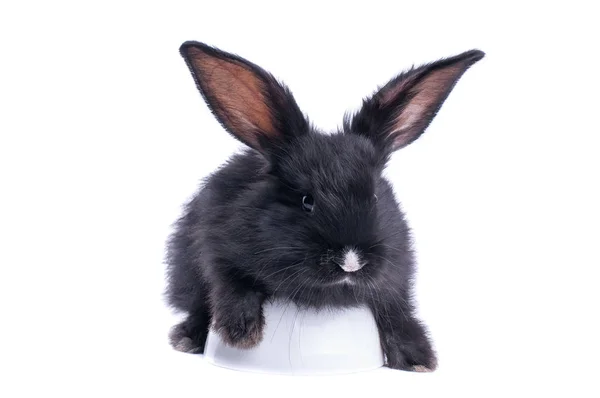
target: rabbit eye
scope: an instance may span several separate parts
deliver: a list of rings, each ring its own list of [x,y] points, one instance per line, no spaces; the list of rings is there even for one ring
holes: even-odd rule
[[[302,204],[303,210],[309,213],[313,212],[314,208],[314,200],[312,196],[310,195],[304,195],[302,199]]]

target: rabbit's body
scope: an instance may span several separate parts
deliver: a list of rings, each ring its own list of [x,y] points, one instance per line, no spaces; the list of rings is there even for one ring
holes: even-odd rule
[[[199,300],[205,300],[206,289],[196,289],[212,279],[212,274],[225,271],[219,266],[211,270],[216,262],[211,258],[220,258],[219,263],[229,264],[227,272],[237,273],[246,277],[250,285],[265,292],[269,296],[287,299],[293,298],[296,304],[313,308],[332,306],[364,304],[366,298],[374,294],[368,286],[356,293],[352,281],[339,266],[332,267],[325,275],[322,268],[315,271],[315,278],[329,278],[329,283],[315,284],[303,275],[293,276],[299,269],[295,264],[310,260],[312,265],[319,253],[330,251],[333,257],[333,249],[326,244],[314,243],[315,248],[307,247],[310,242],[303,241],[303,235],[311,233],[283,214],[281,221],[273,217],[273,210],[264,199],[276,194],[276,190],[265,171],[268,165],[257,153],[247,152],[233,158],[222,168],[207,179],[200,192],[187,206],[185,216],[180,219],[171,241],[169,259],[172,266],[169,300],[180,310],[192,311]],[[376,206],[385,210],[373,211],[374,216],[386,218],[375,223],[383,228],[364,244],[376,256],[386,259],[395,267],[381,267],[371,270],[374,283],[384,279],[401,289],[407,285],[407,275],[411,275],[413,262],[407,226],[401,214],[388,181],[382,178],[378,181]],[[338,249],[336,261],[344,262],[343,244],[341,254]],[[199,291],[199,296],[193,298],[188,292]],[[261,280],[261,276],[272,275],[272,279]]]
[[[202,352],[209,327],[214,326],[227,344],[249,349],[261,341],[264,322],[262,303],[273,298],[290,300],[302,307],[317,308],[368,305],[375,316],[388,366],[401,369],[435,369],[436,359],[425,329],[416,318],[411,294],[415,267],[409,231],[389,182],[381,176],[391,152],[414,141],[426,126],[419,120],[420,112],[431,118],[449,91],[443,92],[428,81],[426,72],[449,87],[482,53],[473,52],[426,67],[396,79],[385,87],[352,118],[346,120],[343,131],[326,135],[309,126],[290,93],[263,70],[245,60],[198,43],[186,43],[181,49],[201,91],[214,114],[227,130],[252,148],[231,158],[224,166],[207,178],[200,191],[188,204],[169,243],[168,264],[169,277],[168,300],[172,306],[188,314],[186,321],[174,328],[171,337],[173,346],[183,351]],[[429,96],[419,97],[419,92],[404,95],[402,90],[416,87],[426,91]],[[417,76],[411,86],[411,74]]]

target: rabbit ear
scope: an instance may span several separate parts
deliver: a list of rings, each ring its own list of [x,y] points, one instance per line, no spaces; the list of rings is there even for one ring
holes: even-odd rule
[[[370,98],[364,101],[363,106],[355,116],[345,119],[345,130],[352,133],[365,135],[374,140],[379,147],[388,154],[408,145],[419,137],[426,129],[459,79],[469,67],[484,57],[484,52],[477,50],[471,50],[459,55],[415,68],[400,75],[391,80]]]
[[[264,153],[272,147],[276,147],[283,140],[308,132],[308,123],[301,112],[289,90],[263,69],[240,57],[219,50],[198,42],[186,42],[180,47],[180,52],[186,62],[203,97],[215,116],[228,132],[247,145]]]

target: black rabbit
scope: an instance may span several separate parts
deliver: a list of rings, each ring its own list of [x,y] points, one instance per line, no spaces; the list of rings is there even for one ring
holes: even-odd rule
[[[291,300],[299,306],[319,309],[367,305],[374,313],[387,366],[407,370],[435,370],[437,360],[425,327],[415,316],[415,305],[411,296],[415,265],[409,229],[388,181],[382,177],[382,171],[393,152],[410,144],[423,133],[458,80],[468,68],[484,56],[484,52],[473,50],[407,71],[394,78],[365,101],[358,113],[345,118],[342,131],[324,135],[314,128],[300,110],[289,90],[263,69],[240,57],[197,42],[185,42],[180,50],[203,97],[217,119],[227,131],[249,147],[244,153],[233,156],[226,164],[206,179],[201,190],[187,205],[168,244],[168,301],[171,306],[187,314],[187,319],[173,328],[170,337],[172,345],[179,350],[199,353],[203,351],[209,327],[213,327],[227,344],[246,349],[256,346],[262,340],[264,324],[262,306],[265,300],[278,299]]]

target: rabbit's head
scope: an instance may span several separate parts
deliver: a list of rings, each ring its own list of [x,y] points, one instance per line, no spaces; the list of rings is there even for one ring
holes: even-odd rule
[[[288,261],[300,270],[303,278],[320,285],[351,285],[383,277],[386,268],[403,262],[401,256],[410,256],[408,234],[390,186],[382,177],[383,170],[392,153],[416,140],[425,130],[458,80],[468,68],[484,56],[483,51],[473,50],[412,69],[395,77],[364,101],[360,110],[345,120],[341,131],[326,135],[313,127],[302,113],[290,91],[265,70],[240,57],[197,42],[185,42],[180,50],[203,97],[217,119],[228,132],[254,150],[266,160],[265,180],[261,193],[268,216],[259,219],[265,240],[272,239],[273,246],[290,247]],[[271,252],[265,248],[261,264],[269,264]],[[277,269],[262,273],[276,275]],[[292,273],[280,273],[281,278]]]

